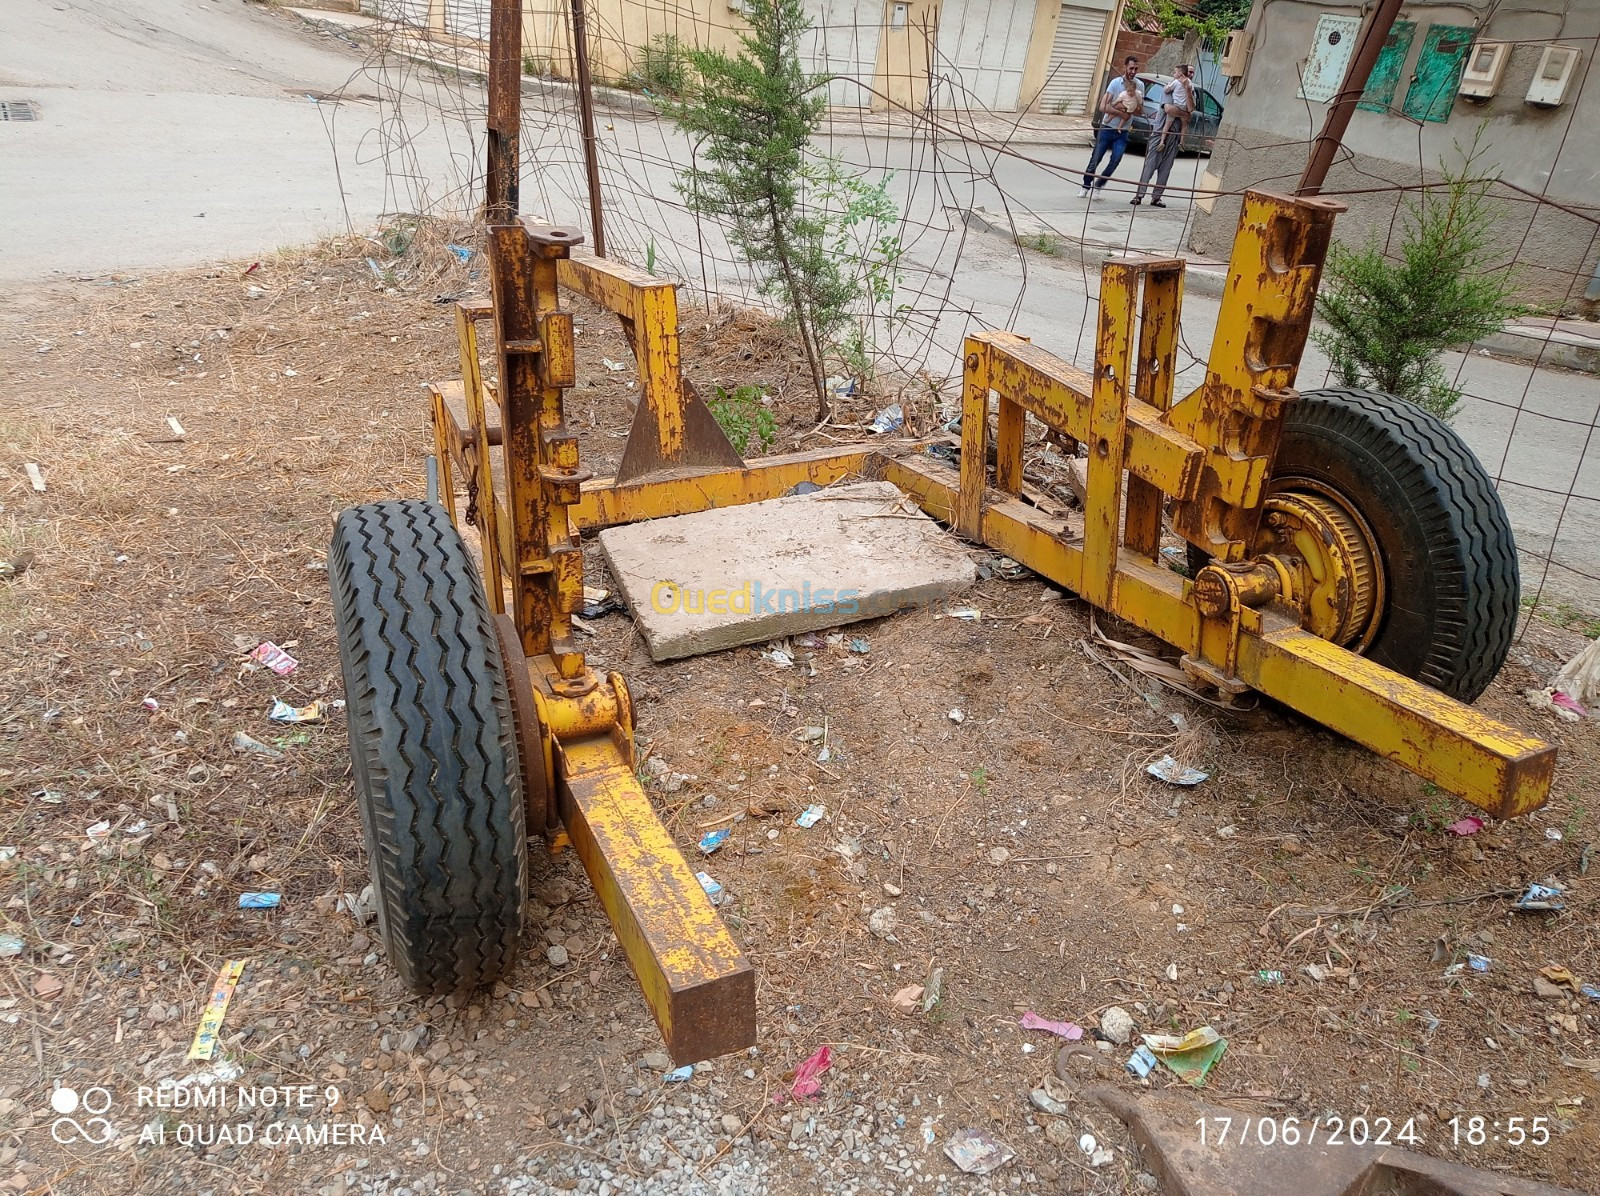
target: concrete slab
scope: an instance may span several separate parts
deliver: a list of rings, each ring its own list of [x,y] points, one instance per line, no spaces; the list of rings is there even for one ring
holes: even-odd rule
[[[877,617],[933,603],[973,583],[977,569],[961,543],[926,516],[890,482],[860,482],[805,494],[608,529],[598,535],[609,567],[637,619],[654,660],[676,659]]]

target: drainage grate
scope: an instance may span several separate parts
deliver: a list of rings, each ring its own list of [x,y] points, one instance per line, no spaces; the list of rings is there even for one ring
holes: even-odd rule
[[[0,101],[0,121],[31,122],[37,120],[37,111],[31,101]]]

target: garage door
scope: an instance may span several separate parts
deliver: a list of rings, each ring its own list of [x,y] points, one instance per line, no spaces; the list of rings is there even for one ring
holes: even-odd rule
[[[937,55],[934,72],[946,86],[938,101],[943,106],[1001,111],[1017,111],[1022,72],[1032,28],[1034,7],[1019,3],[994,3],[990,0],[944,0],[937,32]]]
[[[1037,107],[1041,112],[1080,115],[1091,112],[1093,99],[1099,88],[1099,78],[1103,73],[1100,54],[1107,12],[1063,4],[1060,14],[1051,55],[1049,70]]]
[[[871,94],[866,88],[872,85],[875,75],[883,13],[882,0],[805,0],[805,12],[813,24],[802,37],[798,55],[802,64],[811,74],[832,76],[827,90],[829,106],[866,108],[870,106]]]
[[[445,0],[445,31],[457,37],[482,41],[488,41],[490,0]]]
[[[363,0],[362,7],[363,11],[380,19],[427,29],[429,18],[429,0]]]

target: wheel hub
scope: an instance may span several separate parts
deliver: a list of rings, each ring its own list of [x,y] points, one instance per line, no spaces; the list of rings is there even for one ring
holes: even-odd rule
[[[1382,565],[1373,536],[1361,517],[1339,498],[1296,480],[1267,497],[1256,552],[1275,554],[1295,577],[1295,587],[1305,628],[1324,639],[1361,651],[1370,643],[1380,622],[1384,585]]]

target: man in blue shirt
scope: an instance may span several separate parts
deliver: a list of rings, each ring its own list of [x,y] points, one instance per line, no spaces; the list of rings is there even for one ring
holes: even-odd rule
[[[1102,124],[1098,131],[1095,146],[1084,175],[1080,197],[1092,198],[1094,192],[1104,188],[1106,180],[1115,172],[1125,151],[1133,117],[1143,110],[1144,88],[1137,76],[1139,60],[1130,54],[1125,60],[1122,74],[1110,82],[1101,100]],[[1108,152],[1110,156],[1103,174],[1096,176],[1097,166]]]

